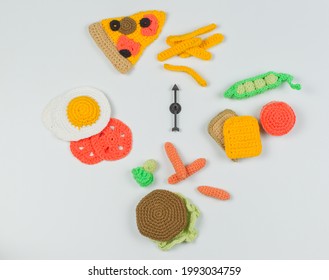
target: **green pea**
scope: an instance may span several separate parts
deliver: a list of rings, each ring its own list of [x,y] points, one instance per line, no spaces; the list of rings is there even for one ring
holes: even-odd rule
[[[247,93],[250,92],[254,91],[255,89],[254,83],[251,81],[247,81],[249,82],[244,83],[245,90]]]
[[[267,85],[271,85],[276,83],[278,79],[278,77],[273,74],[270,74],[264,78],[265,80]]]
[[[256,79],[254,82],[255,87],[256,89],[260,89],[266,86],[266,83],[264,79]]]
[[[243,94],[245,91],[245,89],[244,85],[239,85],[237,88],[237,93],[239,94]]]

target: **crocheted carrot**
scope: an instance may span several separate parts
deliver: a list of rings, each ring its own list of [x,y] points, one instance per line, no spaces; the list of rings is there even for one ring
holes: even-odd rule
[[[180,179],[185,179],[187,176],[187,171],[177,151],[175,147],[172,143],[168,142],[166,142],[165,145],[165,150],[168,157],[174,168],[177,175]]]
[[[230,195],[227,191],[217,188],[209,186],[200,186],[197,188],[199,192],[207,196],[215,198],[221,200],[226,200],[230,199]]]
[[[206,159],[204,158],[199,158],[190,164],[185,167],[187,172],[187,177],[191,176],[203,168],[206,164]],[[182,181],[183,179],[179,177],[177,173],[172,175],[168,178],[168,183],[171,184],[176,184]]]

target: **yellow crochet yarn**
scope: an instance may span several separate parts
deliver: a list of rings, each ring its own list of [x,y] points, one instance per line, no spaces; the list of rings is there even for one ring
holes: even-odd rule
[[[172,43],[178,42],[193,38],[200,35],[207,33],[217,28],[217,25],[215,24],[212,24],[205,26],[198,29],[189,33],[178,35],[168,36],[166,41],[169,45]]]
[[[70,123],[74,126],[80,129],[84,126],[88,126],[93,124],[99,119],[100,113],[100,108],[97,102],[92,98],[88,96],[78,96],[80,97],[73,98],[69,103],[67,107],[67,117]]]
[[[163,61],[168,59],[176,55],[178,55],[185,51],[186,50],[193,47],[198,46],[202,43],[202,40],[199,38],[192,38],[179,43],[174,46],[170,48],[165,50],[158,54],[158,57],[157,57],[159,61]]]
[[[196,80],[198,84],[204,87],[208,86],[207,85],[207,83],[196,71],[189,67],[185,66],[181,66],[166,64],[164,64],[164,68],[167,70],[180,72],[184,72],[189,74],[190,75]]]
[[[140,51],[135,55],[133,55],[127,58],[134,65],[139,59],[145,48],[153,42],[158,36],[163,28],[166,17],[166,15],[164,12],[152,10],[153,11],[145,11],[134,14],[129,16],[130,20],[131,19],[138,24],[133,28],[136,28],[134,32],[125,35],[128,39],[132,39],[134,42],[138,42],[140,45]],[[157,32],[152,36],[142,36],[142,28],[139,23],[145,15],[155,15],[158,21]],[[123,21],[121,20],[128,17],[116,17],[118,18],[113,18],[105,19],[101,21],[102,26],[106,33],[115,43],[119,41],[119,37],[122,36],[122,32],[113,32],[110,28],[110,22],[113,20]],[[129,28],[130,21],[127,21],[127,28]]]
[[[260,131],[257,119],[251,116],[235,116],[237,117],[232,117],[225,121],[223,129],[224,141],[225,145],[225,149],[227,156],[231,159],[237,159],[241,158],[254,157],[260,155],[262,150],[262,147],[260,135]]]
[[[205,51],[206,52],[206,50],[219,44],[224,40],[224,35],[219,33],[216,33],[203,40],[199,47],[192,48],[181,54],[180,55],[181,58],[187,58],[191,56],[195,56],[202,59],[209,60],[202,57],[200,57],[196,56],[196,52],[197,48],[199,50],[201,49]],[[207,52],[208,53],[210,54],[210,58],[208,59],[211,59],[211,53]]]

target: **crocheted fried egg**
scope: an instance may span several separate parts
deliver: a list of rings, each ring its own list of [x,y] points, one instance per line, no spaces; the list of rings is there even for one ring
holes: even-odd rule
[[[42,119],[45,126],[58,138],[67,141],[77,141],[94,135],[100,132],[105,128],[109,121],[111,116],[111,109],[110,104],[103,92],[91,87],[81,87],[72,90],[51,100],[44,110],[43,112]]]

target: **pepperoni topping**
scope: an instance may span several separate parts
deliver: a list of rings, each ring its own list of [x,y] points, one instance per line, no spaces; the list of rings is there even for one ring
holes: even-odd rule
[[[144,15],[144,17],[140,20],[141,32],[143,36],[151,36],[156,35],[159,25],[158,20],[155,15],[150,14],[146,14],[148,15]]]

